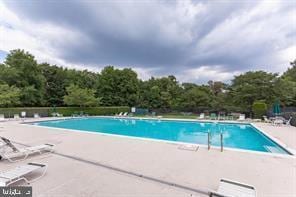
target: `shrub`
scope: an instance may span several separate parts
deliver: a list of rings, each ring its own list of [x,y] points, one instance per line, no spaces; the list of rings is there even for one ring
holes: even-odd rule
[[[82,112],[87,114],[90,115],[112,115],[121,112],[129,112],[130,108],[125,106],[122,106],[118,107],[85,107],[81,108],[77,107],[57,107],[55,108],[55,112],[57,112],[64,115],[65,116],[70,116],[73,114]],[[53,107],[25,107],[21,108],[0,108],[0,114],[4,114],[5,118],[13,117],[14,114],[19,114],[23,111],[25,111],[27,117],[33,117],[34,113],[38,113],[41,117],[46,117],[51,116],[51,115],[54,111]]]
[[[255,101],[252,106],[252,111],[254,115],[254,118],[258,118],[258,119],[260,118],[261,119],[263,115],[266,115],[267,111],[267,107],[266,103],[265,103],[262,101]]]

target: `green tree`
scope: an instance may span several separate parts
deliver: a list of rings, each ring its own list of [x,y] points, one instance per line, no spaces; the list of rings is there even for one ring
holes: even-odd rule
[[[288,69],[285,73],[284,73],[282,77],[287,80],[290,81],[296,82],[296,58],[294,61],[289,64],[293,67],[289,68]]]
[[[224,82],[218,81],[214,81],[210,80],[208,83],[209,86],[213,94],[216,96],[221,93],[223,92],[224,89],[225,91],[226,84],[222,83]]]
[[[159,87],[160,86],[154,85],[156,86],[151,87],[151,89],[149,97],[148,96],[149,102],[149,107],[153,109],[156,109],[161,107],[160,101],[161,97],[161,91]]]
[[[20,90],[17,88],[13,86],[9,86],[8,84],[0,84],[0,106],[3,107],[8,107],[15,106],[20,104]]]
[[[24,106],[31,106],[29,107],[36,106],[40,106],[39,101],[41,100],[40,97],[41,95],[39,91],[33,86],[27,86],[21,89],[21,97],[20,95],[21,105]]]
[[[33,55],[23,50],[16,49],[10,52],[5,59],[4,63],[0,64],[0,84],[4,84],[0,93],[2,96],[2,106],[50,106],[54,105],[61,106],[66,104],[79,106],[88,105],[92,105],[98,101],[93,99],[95,97],[102,97],[102,104],[108,106],[115,106],[124,105],[142,107],[153,109],[160,109],[164,111],[177,110],[193,110],[202,108],[207,109],[251,112],[254,101],[264,100],[269,108],[276,99],[280,99],[282,106],[296,106],[296,60],[290,63],[291,67],[280,77],[276,74],[264,72],[265,71],[247,72],[235,77],[230,85],[217,81],[209,81],[207,85],[198,85],[194,83],[187,83],[179,84],[175,76],[171,76],[157,78],[152,77],[148,80],[138,80],[137,73],[130,69],[117,69],[111,66],[105,67],[101,73],[97,73],[83,70],[68,69],[45,63],[38,64]],[[74,100],[84,101],[78,103]],[[88,95],[86,99],[84,95]]]
[[[97,74],[86,70],[81,71],[73,69],[65,69],[64,72],[64,78],[66,79],[65,84],[67,86],[68,86],[74,83],[76,85],[77,85],[82,88],[93,89],[95,89],[97,80]]]
[[[233,100],[234,104],[238,105],[244,110],[251,112],[251,108],[254,101],[259,100],[265,100],[268,104],[272,104],[277,96],[275,90],[275,86],[277,79],[277,74],[268,73],[263,71],[250,71],[235,77],[232,81],[229,94],[230,94]]]
[[[197,86],[199,87],[194,87],[189,89],[182,94],[182,108],[189,111],[195,111],[199,109],[207,109],[211,108],[212,100],[213,100],[213,96],[209,88],[204,86]]]
[[[70,106],[77,106],[81,107],[90,106],[95,106],[99,105],[100,101],[100,99],[95,97],[95,90],[89,89],[84,89],[79,87],[79,86],[72,84],[70,86],[66,88],[67,93],[68,94],[64,96],[64,103]]]
[[[275,90],[278,100],[280,100],[282,105],[287,106],[296,106],[296,60],[294,60],[294,61],[290,63],[292,67],[290,68],[285,72],[283,74],[277,81],[275,85]]]
[[[97,95],[102,96],[102,103],[107,106],[134,106],[138,102],[139,94],[139,81],[137,78],[137,74],[131,69],[127,69],[119,70],[121,69],[116,69],[112,66],[106,66],[102,71],[98,78],[97,85]]]
[[[292,81],[293,80],[288,80],[288,78],[279,78],[276,83],[275,86],[275,92],[278,100],[280,100],[283,105],[286,106],[296,106],[296,82]]]
[[[24,106],[29,106],[38,105],[40,106],[44,104],[43,95],[44,97],[44,91],[45,79],[33,55],[28,53],[23,50],[16,49],[18,50],[12,50],[7,56],[4,62],[6,68],[2,76],[7,84],[11,86],[13,85],[23,90],[21,92],[30,90],[32,93],[35,88],[34,94],[29,97],[35,97],[29,100],[35,101],[32,103],[28,103],[27,100],[23,100],[23,98],[27,98],[27,96],[21,96],[21,104]]]
[[[42,69],[42,74],[44,75],[45,79],[45,93],[44,97],[46,105],[49,106],[61,106],[65,103],[63,103],[63,98],[66,94],[67,77],[66,72],[63,68],[58,67],[54,65],[55,66],[52,66],[46,63],[42,63],[44,64],[40,64],[40,65]],[[74,80],[70,82],[74,83]]]
[[[140,84],[140,93],[139,104],[137,104],[141,107],[145,107],[152,108],[154,109],[159,108],[163,110],[166,110],[174,108],[178,108],[180,103],[180,97],[182,90],[182,89],[178,82],[174,76],[170,76],[166,77],[156,78],[152,77],[147,81],[141,81]]]

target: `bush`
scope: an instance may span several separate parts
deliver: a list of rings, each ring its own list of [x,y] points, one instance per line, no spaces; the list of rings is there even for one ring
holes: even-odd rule
[[[64,115],[65,116],[70,116],[73,114],[82,112],[89,115],[112,115],[121,112],[129,112],[131,108],[123,106],[119,106],[121,107],[85,107],[81,108],[77,107],[57,107],[55,108],[55,112],[57,112]],[[51,115],[54,111],[53,107],[26,107],[22,108],[0,108],[0,114],[4,114],[5,118],[12,118],[14,114],[19,114],[23,111],[25,111],[27,117],[33,117],[34,113],[38,113],[41,117],[46,117],[51,116]]]
[[[261,101],[255,101],[252,106],[252,111],[254,115],[254,118],[262,119],[262,116],[265,115],[266,115],[267,111],[267,107],[266,103],[265,103]]]

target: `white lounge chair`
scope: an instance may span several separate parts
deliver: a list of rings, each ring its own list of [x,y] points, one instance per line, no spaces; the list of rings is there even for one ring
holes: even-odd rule
[[[292,117],[290,117],[289,120],[286,121],[285,124],[286,125],[290,126],[291,124]]]
[[[120,112],[120,113],[115,116],[122,116],[123,114],[123,112]]]
[[[263,116],[264,122],[268,123],[272,123],[272,121],[271,120],[266,117],[268,116]]]
[[[245,184],[228,180],[222,179],[221,178],[220,183],[217,192],[211,191],[210,193],[210,197],[256,197],[256,191],[255,187]]]
[[[279,118],[277,118],[273,121],[273,125],[278,126],[282,126],[284,124],[284,120]]]
[[[5,119],[4,114],[0,114],[0,121],[5,121]]]
[[[122,116],[126,117],[127,115],[128,117],[128,112],[125,112]]]
[[[28,184],[29,184],[39,179],[45,175],[47,169],[47,165],[46,164],[32,163],[27,163],[29,164],[22,165],[10,170],[2,172],[0,172],[0,186],[8,186],[12,184],[20,181],[24,181]],[[41,170],[42,168],[43,172],[42,171],[41,175],[34,179],[29,180],[26,176],[29,175],[34,172]]]
[[[203,113],[201,113],[198,118],[199,119],[205,119],[205,114]]]
[[[2,141],[6,144],[6,146],[12,149],[13,150],[9,152],[7,151],[3,152],[0,156],[0,160],[3,159],[5,159],[11,162],[15,162],[19,161],[24,160],[29,156],[35,154],[37,154],[50,153],[54,151],[54,145],[50,144],[45,144],[34,146],[22,148],[20,149],[14,146],[9,139],[2,137],[0,137]]]
[[[51,113],[52,117],[64,117],[62,116],[64,115],[57,112],[53,112],[55,113]],[[77,114],[72,114],[72,116],[77,116]]]
[[[20,119],[20,118],[19,114],[14,114],[14,119],[16,120]]]
[[[40,118],[40,115],[38,113],[34,113],[34,118]]]
[[[246,119],[245,118],[245,114],[240,114],[238,120],[239,121],[245,121]]]
[[[21,117],[24,118],[26,117],[26,112],[24,111],[21,112]]]

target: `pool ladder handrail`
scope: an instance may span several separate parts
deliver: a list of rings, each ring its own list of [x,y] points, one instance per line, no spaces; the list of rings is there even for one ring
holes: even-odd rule
[[[220,149],[222,153],[224,149],[223,138],[223,132],[220,132]],[[211,134],[209,130],[208,131],[208,150],[210,150],[211,146],[211,140],[210,137],[211,139]]]
[[[211,142],[210,139],[211,135],[209,129],[208,132],[208,142],[207,140],[208,144],[208,150],[210,150],[210,146]]]
[[[221,152],[223,152],[223,132],[221,130],[220,135],[220,144]]]

